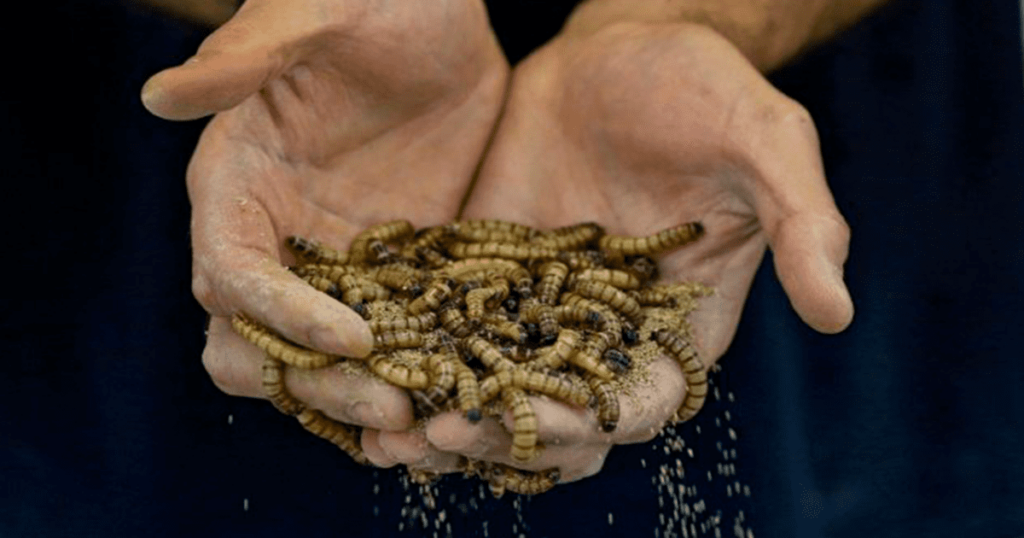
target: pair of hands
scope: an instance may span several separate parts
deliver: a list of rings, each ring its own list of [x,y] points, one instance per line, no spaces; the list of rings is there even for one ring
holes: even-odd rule
[[[212,317],[203,362],[218,387],[229,394],[260,398],[262,353],[231,330],[229,316],[239,311],[275,329],[292,341],[333,354],[365,356],[373,343],[364,321],[342,304],[315,291],[283,267],[292,261],[282,246],[286,235],[313,237],[340,249],[363,227],[402,217],[420,228],[455,220],[464,201],[463,218],[496,218],[546,228],[586,221],[598,221],[612,234],[644,235],[684,222],[701,220],[707,231],[704,239],[659,261],[664,280],[696,279],[717,289],[692,317],[698,347],[708,365],[721,357],[733,337],[748,289],[767,245],[773,248],[777,273],[798,314],[817,331],[841,331],[852,319],[852,303],[841,277],[850,235],[825,183],[815,129],[805,110],[775,90],[735,47],[711,29],[689,24],[616,24],[588,32],[565,31],[510,72],[480,0],[395,3],[370,0],[319,0],[298,6],[287,0],[248,0],[236,15],[204,42],[195,58],[154,76],[143,89],[143,102],[154,114],[170,119],[190,119],[216,113],[204,132],[188,170],[194,256],[193,292]],[[510,433],[499,421],[485,419],[474,426],[455,413],[434,417],[423,432],[411,432],[412,406],[402,389],[329,370],[289,371],[285,382],[294,395],[339,421],[364,426],[362,445],[371,462],[384,467],[401,463],[442,472],[455,470],[459,454],[509,464]],[[618,430],[601,433],[594,413],[535,398],[540,438],[548,446],[539,459],[518,467],[533,470],[559,467],[564,482],[598,473],[611,445],[651,440],[683,399],[685,385],[676,363],[666,358],[654,364],[656,384],[639,400],[623,399]]]

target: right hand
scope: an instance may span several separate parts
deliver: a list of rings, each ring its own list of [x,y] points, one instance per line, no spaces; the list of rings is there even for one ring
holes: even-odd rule
[[[208,37],[192,60],[151,77],[142,91],[143,102],[151,112],[166,119],[185,120],[216,113],[204,132],[188,169],[187,186],[192,205],[193,293],[212,318],[202,361],[219,389],[233,395],[262,398],[261,376],[262,352],[232,331],[229,317],[240,312],[301,345],[337,355],[361,358],[370,352],[373,340],[365,322],[343,304],[313,289],[285,268],[292,258],[283,248],[284,237],[297,234],[343,250],[356,233],[374,223],[401,218],[421,227],[453,221],[501,108],[509,68],[488,24],[486,9],[480,0],[387,3],[371,0],[249,0],[228,23]],[[404,391],[383,382],[348,376],[333,368],[304,372],[291,368],[285,382],[295,396],[334,419],[376,430],[403,431],[412,424],[412,407]]]

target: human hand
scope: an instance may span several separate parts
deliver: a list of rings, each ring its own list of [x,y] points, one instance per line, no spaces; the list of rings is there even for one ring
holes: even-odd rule
[[[356,233],[371,225],[401,217],[422,228],[454,219],[501,107],[509,67],[492,34],[482,1],[457,0],[422,3],[390,3],[367,0],[317,0],[299,5],[288,0],[248,0],[235,16],[203,43],[194,59],[151,77],[141,93],[145,106],[159,117],[181,120],[217,113],[204,131],[188,170],[187,185],[192,206],[193,292],[212,318],[202,361],[218,387],[231,395],[262,397],[261,376],[262,352],[232,331],[229,317],[240,312],[306,347],[349,357],[366,357],[374,343],[367,324],[346,306],[310,287],[283,266],[293,260],[282,247],[285,236],[298,235],[343,249]],[[347,376],[334,368],[311,371],[289,369],[285,384],[295,396],[334,419],[371,428],[402,430],[412,423],[411,405],[404,391],[381,382]]]
[[[797,313],[814,329],[829,333],[841,331],[853,318],[852,302],[841,278],[850,235],[826,185],[814,125],[804,109],[774,89],[731,43],[705,27],[688,24],[620,24],[582,38],[565,33],[516,68],[505,113],[466,209],[466,216],[502,219],[547,228],[587,221],[600,222],[609,233],[642,236],[686,222],[702,221],[707,234],[701,239],[658,260],[663,281],[697,280],[716,289],[690,318],[699,353],[708,367],[724,353],[735,333],[742,307],[766,246],[773,250],[777,273]],[[564,482],[598,473],[610,446],[653,439],[683,399],[685,388],[680,369],[664,357],[652,365],[654,384],[636,398],[620,398],[620,426],[612,433],[601,432],[594,412],[532,397],[545,449],[539,458],[523,466],[509,458],[511,421],[484,420],[473,426],[456,414],[440,415],[429,424],[419,451],[407,450],[413,465],[436,459],[435,451],[448,451],[531,470],[559,468]]]

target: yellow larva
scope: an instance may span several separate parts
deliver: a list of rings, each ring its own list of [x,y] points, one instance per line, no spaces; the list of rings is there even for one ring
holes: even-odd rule
[[[603,228],[595,223],[587,222],[563,227],[541,233],[529,241],[532,244],[549,247],[564,251],[581,249],[604,234]]]
[[[537,231],[528,226],[516,223],[505,221],[489,219],[472,219],[455,223],[465,228],[476,229],[495,230],[508,232],[519,238],[528,239],[537,234]]]
[[[438,315],[434,312],[427,312],[419,315],[388,319],[373,319],[369,321],[369,325],[372,332],[377,333],[407,330],[419,332],[425,332],[436,326],[438,322]]]
[[[623,291],[603,282],[591,280],[579,280],[572,290],[580,295],[606,304],[626,316],[637,325],[642,324],[642,310],[640,304],[632,297]]]
[[[597,412],[599,424],[603,432],[611,432],[616,429],[620,413],[619,405],[617,396],[606,381],[596,376],[588,376],[588,383],[596,398],[597,404]]]
[[[539,301],[544,304],[553,305],[558,297],[562,286],[568,274],[568,268],[564,263],[557,261],[549,261],[539,268],[540,281],[537,287],[537,296]]]
[[[626,256],[643,255],[647,256],[656,255],[681,246],[696,240],[704,233],[704,226],[699,222],[691,222],[663,230],[651,236],[639,237],[630,237],[606,235],[600,238],[599,243],[601,250]]]
[[[623,290],[634,290],[639,288],[641,284],[640,279],[635,275],[624,270],[604,268],[605,269],[588,269],[573,273],[570,277],[567,283],[570,287],[575,285],[576,281],[591,280],[602,282]]]
[[[534,495],[546,492],[555,486],[558,482],[560,474],[557,469],[552,469],[535,473],[520,471],[513,468],[501,465],[495,471],[500,477],[503,487],[509,491],[523,495]]]
[[[498,258],[514,260],[523,260],[543,258],[556,258],[559,251],[553,248],[521,244],[494,242],[473,243],[457,242],[448,246],[448,253],[454,258]]]
[[[560,331],[557,339],[554,344],[539,351],[537,355],[537,358],[527,363],[530,368],[556,370],[560,368],[577,352],[581,338],[580,333],[574,330],[563,328]]]
[[[454,282],[447,278],[438,278],[433,280],[424,293],[409,303],[406,310],[411,314],[416,315],[431,311],[436,311],[452,292],[451,286]]]
[[[480,390],[476,374],[470,368],[460,361],[453,362],[455,369],[455,375],[457,395],[459,406],[461,410],[469,421],[474,423],[479,421],[482,417],[481,410],[482,402],[481,404]]]
[[[349,263],[349,256],[347,252],[338,251],[322,245],[314,241],[296,236],[288,236],[285,241],[286,245],[296,258],[307,264],[333,264],[342,265]]]
[[[235,331],[264,351],[269,356],[285,363],[299,368],[310,369],[325,367],[338,361],[339,357],[326,354],[321,352],[305,349],[285,341],[264,328],[236,314],[232,318],[232,326]]]
[[[395,242],[412,236],[415,230],[411,223],[406,220],[395,220],[372,226],[356,235],[350,246],[350,263],[360,263],[366,260],[369,254],[369,243],[373,240],[378,240],[383,243]]]
[[[538,424],[535,412],[524,391],[513,386],[502,390],[502,398],[506,408],[512,412],[513,418],[512,444],[510,454],[514,461],[522,463],[528,462],[540,455],[537,449],[538,435]]]
[[[502,355],[499,349],[486,339],[476,335],[467,336],[463,341],[463,346],[465,351],[469,354],[476,357],[486,367],[494,371],[499,371],[516,367],[514,362]]]
[[[498,372],[480,381],[481,402],[486,403],[496,397],[503,390],[509,387],[514,387],[543,394],[564,402],[579,406],[585,406],[589,403],[591,398],[587,391],[566,378],[534,370],[529,370],[519,367]]]
[[[297,415],[306,408],[305,404],[290,394],[284,384],[285,363],[266,355],[262,368],[262,386],[265,394],[270,401],[281,413],[291,416]]]
[[[423,343],[423,334],[419,332],[410,330],[398,330],[400,331],[383,332],[374,334],[375,350],[379,351],[386,350],[421,347]]]
[[[331,442],[348,454],[358,463],[369,466],[369,460],[365,457],[360,444],[360,429],[337,422],[325,416],[321,412],[310,409],[305,409],[297,415],[297,419],[304,428],[315,435]]]
[[[668,330],[662,329],[652,333],[652,338],[677,360],[683,372],[687,387],[686,395],[677,413],[677,420],[682,421],[689,420],[699,412],[705,400],[707,393],[707,385],[706,368],[695,350],[687,341]]]
[[[427,374],[422,370],[394,363],[387,357],[383,355],[375,355],[368,359],[367,364],[373,372],[386,381],[394,385],[413,390],[419,390],[424,389],[430,384]]]

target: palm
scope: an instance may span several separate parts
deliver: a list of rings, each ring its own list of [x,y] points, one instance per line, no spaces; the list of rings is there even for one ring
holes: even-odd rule
[[[387,18],[366,14],[354,22],[337,23],[345,30],[326,25],[314,35],[302,37],[309,51],[265,84],[261,91],[213,120],[203,136],[189,171],[189,188],[199,223],[205,214],[235,210],[245,218],[234,222],[211,218],[211,234],[196,233],[197,239],[232,232],[251,239],[243,243],[277,255],[283,234],[307,235],[341,246],[360,229],[383,220],[405,217],[420,226],[453,219],[501,104],[505,67],[478,5],[466,1],[445,6],[408,8]],[[408,40],[435,44],[430,47],[408,47]]]
[[[694,318],[699,343],[707,359],[715,360],[723,353],[732,336],[753,275],[767,243],[748,198],[744,197],[744,176],[751,168],[731,138],[734,134],[731,115],[737,93],[749,81],[719,77],[701,70],[723,60],[706,46],[687,56],[695,48],[671,32],[620,33],[581,45],[563,42],[542,51],[516,70],[508,110],[466,212],[472,216],[499,216],[547,227],[585,221],[600,221],[612,234],[645,235],[688,221],[702,221],[708,233],[700,242],[668,255],[659,262],[664,280],[697,280],[716,288],[716,294],[703,301]],[[751,80],[760,77],[750,68]]]

